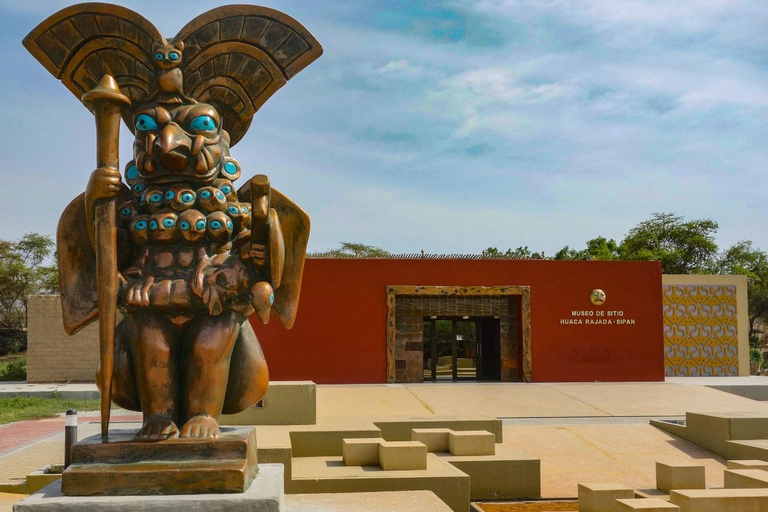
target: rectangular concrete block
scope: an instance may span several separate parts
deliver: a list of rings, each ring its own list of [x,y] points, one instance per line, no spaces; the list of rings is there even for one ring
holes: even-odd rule
[[[423,443],[416,441],[385,442],[380,443],[379,450],[379,465],[384,470],[423,470],[427,469],[427,447]]]
[[[705,489],[701,490],[688,490],[670,491],[670,502],[680,507],[681,512],[762,512],[768,510],[768,489]]]
[[[768,462],[761,460],[727,460],[727,469],[757,469],[765,471],[768,471]]]
[[[314,382],[308,381],[271,381],[264,397],[260,403],[239,413],[230,415],[221,415],[220,425],[316,425],[316,386]]]
[[[454,431],[486,430],[495,434],[497,443],[502,443],[503,439],[502,423],[500,419],[479,415],[473,415],[465,418],[457,418],[447,419],[438,417],[433,419],[422,419],[418,420],[406,419],[380,420],[373,423],[381,430],[381,437],[390,441],[404,441],[411,440],[412,428],[448,428]]]
[[[705,472],[705,466],[691,463],[679,463],[669,464],[661,462],[656,462],[656,480],[657,488],[661,490],[668,491],[675,489],[706,489]]]
[[[485,431],[467,431],[455,432],[451,431],[448,436],[448,446],[450,453],[456,456],[466,456],[495,455],[495,436],[489,432]]]
[[[768,472],[757,469],[726,469],[724,472],[724,487],[728,489],[768,488]]]
[[[342,453],[344,464],[348,466],[379,466],[379,449],[382,439],[380,438],[362,438],[354,439],[344,439],[342,442]]]
[[[680,508],[676,505],[670,503],[661,499],[655,498],[649,499],[617,499],[617,512],[626,512],[638,510],[646,512],[680,512]]]
[[[580,512],[618,512],[618,499],[634,499],[634,490],[621,484],[615,483],[587,483],[585,484],[578,484],[578,500]]]
[[[435,428],[433,429],[412,429],[411,440],[421,442],[427,446],[428,453],[443,452],[449,452],[449,433],[452,433],[451,429],[445,428]]]
[[[362,438],[377,438],[381,437],[379,429],[374,427],[367,428],[354,426],[348,427],[340,425],[330,425],[326,424],[321,427],[308,427],[308,429],[290,430],[290,445],[292,449],[293,457],[342,456],[342,443],[343,439]]]
[[[516,452],[502,445],[498,445],[495,456],[472,456],[458,457],[443,453],[431,455],[446,463],[455,467],[468,475],[471,482],[470,496],[473,501],[497,500],[533,499],[541,497],[541,474],[540,461]]]

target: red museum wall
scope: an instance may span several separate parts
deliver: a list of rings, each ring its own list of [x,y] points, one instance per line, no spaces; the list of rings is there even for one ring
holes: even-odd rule
[[[656,381],[664,380],[661,268],[659,262],[605,262],[521,260],[308,259],[305,266],[299,310],[293,330],[286,330],[274,318],[264,327],[254,315],[251,319],[269,364],[270,380],[311,380],[317,383],[386,383],[386,285],[421,285],[480,286],[523,285],[531,288],[531,344],[532,378],[534,382]],[[625,316],[617,318],[636,320],[634,325],[561,325],[561,319],[570,319],[573,310],[602,311],[622,311]],[[588,297],[594,288],[601,288],[608,296],[604,306],[593,306]]]

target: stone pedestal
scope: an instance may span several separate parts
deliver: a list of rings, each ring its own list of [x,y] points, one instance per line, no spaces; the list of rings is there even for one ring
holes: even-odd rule
[[[255,429],[246,427],[233,428],[222,428],[222,435],[214,439],[174,439],[159,441],[138,441],[134,439],[135,430],[111,430],[109,439],[104,441],[98,436],[92,436],[72,446],[71,463],[62,476],[62,493],[68,496],[98,496],[224,493],[242,493],[248,489],[258,470]]]
[[[260,464],[258,473],[247,490],[242,493],[218,494],[198,494],[147,496],[62,496],[60,481],[52,484],[14,505],[13,512],[132,512],[138,510],[151,510],[155,512],[176,512],[180,510],[187,512],[209,511],[214,512],[284,512],[284,470],[282,464]]]

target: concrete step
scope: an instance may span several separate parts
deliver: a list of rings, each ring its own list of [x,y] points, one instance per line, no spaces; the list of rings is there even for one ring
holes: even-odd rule
[[[340,456],[305,457],[293,458],[292,465],[291,492],[299,494],[345,493],[368,492],[427,490],[433,492],[455,512],[465,512],[469,509],[470,491],[470,477],[449,464],[444,464],[431,453],[427,458],[427,468],[420,470],[391,470],[387,471],[376,466],[346,466]]]
[[[768,472],[757,469],[726,469],[724,472],[724,487],[728,489],[768,488]]]
[[[670,496],[670,502],[680,507],[681,512],[762,512],[768,510],[768,489],[708,489],[704,490],[687,490],[671,491]]]

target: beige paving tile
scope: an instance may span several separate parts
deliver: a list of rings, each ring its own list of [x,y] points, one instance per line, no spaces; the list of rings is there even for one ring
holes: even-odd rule
[[[768,412],[768,402],[759,402],[703,386],[683,385],[667,383],[578,383],[560,384],[547,384],[550,388],[586,405],[594,407],[610,415],[617,416],[666,416],[683,415],[687,412],[734,412],[745,411]]]
[[[557,417],[580,416],[603,416],[608,415],[599,409],[552,389],[548,385],[538,384],[454,384],[429,384],[409,385],[408,389],[437,415],[464,415],[479,414],[495,417]]]
[[[374,512],[400,512],[408,510],[415,511],[450,512],[450,508],[431,491],[400,491],[396,492],[343,493],[325,494],[297,494],[285,496],[285,504],[286,512],[357,512],[361,511]]]
[[[13,504],[19,501],[27,496],[27,495],[8,493],[0,493],[0,512],[12,512]]]
[[[655,488],[655,461],[682,462],[694,462],[706,466],[707,484],[711,487],[722,487],[725,460],[695,445],[679,439],[649,425],[592,425],[503,425],[504,445],[533,457],[541,459],[543,497],[562,498],[577,496],[577,484],[583,482],[616,481],[635,488]]]
[[[316,390],[317,410],[317,420],[318,424],[337,421],[342,418],[407,417],[416,417],[431,416],[433,412],[423,404],[404,386],[370,385],[348,386],[323,386],[319,385]]]

